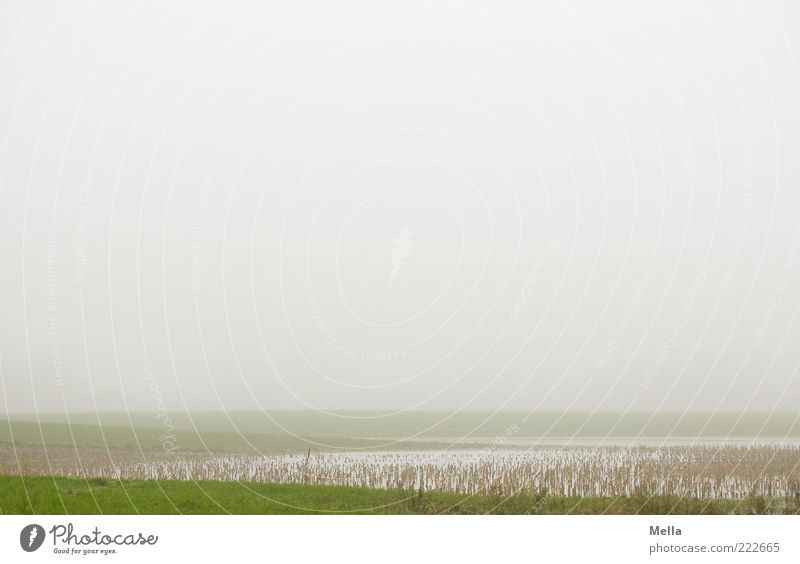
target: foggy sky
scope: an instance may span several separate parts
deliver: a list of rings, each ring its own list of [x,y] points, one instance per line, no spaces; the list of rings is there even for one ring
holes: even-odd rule
[[[361,2],[5,2],[0,12],[0,348],[2,411],[310,409],[503,409],[553,411],[797,411],[800,396],[800,148],[798,7],[792,3],[662,2]]]

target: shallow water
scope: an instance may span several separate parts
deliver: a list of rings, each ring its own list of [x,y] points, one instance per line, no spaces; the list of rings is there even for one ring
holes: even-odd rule
[[[186,458],[170,458],[108,466],[84,466],[82,471],[88,475],[114,478],[243,481],[292,484],[339,485],[387,489],[448,491],[463,494],[505,494],[546,491],[553,496],[610,496],[640,494],[703,498],[741,498],[752,495],[770,498],[800,495],[800,447],[768,445],[710,446],[706,445],[632,448],[606,447],[541,448],[529,450],[500,450],[495,448],[462,450],[322,453],[251,456],[197,456]]]
[[[115,479],[182,480],[210,480],[321,485],[340,485],[413,491],[437,490],[466,494],[509,494],[531,492],[562,496],[666,495],[695,498],[741,498],[753,495],[770,498],[800,495],[800,445],[709,444],[698,446],[641,447],[552,445],[528,449],[499,448],[491,443],[481,447],[381,452],[338,452],[218,456],[200,453],[139,452],[130,450],[48,449],[17,448],[12,453],[0,448],[0,473],[52,475],[70,477],[101,477]]]

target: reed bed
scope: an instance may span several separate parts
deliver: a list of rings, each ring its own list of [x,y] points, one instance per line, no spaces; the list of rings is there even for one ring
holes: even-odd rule
[[[463,494],[511,494],[527,491],[547,491],[550,495],[571,496],[615,496],[639,493],[696,498],[790,497],[800,495],[800,446],[755,446],[631,448],[548,449],[524,451],[487,451],[319,453],[254,456],[158,455],[146,460],[139,456],[111,457],[109,453],[81,457],[79,465],[69,458],[51,457],[45,473],[66,477],[163,480],[216,480],[318,485],[341,485],[384,489],[437,490]]]

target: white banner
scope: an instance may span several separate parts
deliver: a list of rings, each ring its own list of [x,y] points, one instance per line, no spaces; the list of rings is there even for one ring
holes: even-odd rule
[[[559,562],[567,558],[572,562],[787,562],[800,563],[800,516],[715,516],[711,517],[615,516],[433,516],[427,517],[373,516],[0,516],[0,562],[177,562],[233,562],[258,560],[266,562],[374,563],[457,562]]]

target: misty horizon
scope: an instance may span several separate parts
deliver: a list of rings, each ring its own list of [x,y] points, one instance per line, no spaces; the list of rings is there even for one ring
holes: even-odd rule
[[[201,5],[170,11],[155,3],[132,6],[89,2],[61,9],[13,2],[0,29],[0,230],[0,313],[0,414],[239,411],[589,413],[794,413],[799,411],[800,267],[800,77],[795,59],[800,43],[783,25],[798,18],[798,6],[780,1],[761,11],[746,5],[676,3],[648,9],[631,0],[605,5],[503,3],[353,2]]]

